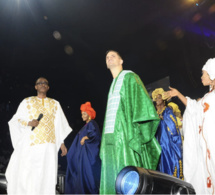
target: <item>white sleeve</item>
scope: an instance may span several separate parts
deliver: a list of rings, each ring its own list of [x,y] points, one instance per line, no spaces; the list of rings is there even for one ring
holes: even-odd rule
[[[11,138],[12,143],[14,150],[16,146],[25,136],[23,135],[30,132],[31,127],[27,126],[28,122],[28,114],[26,100],[23,100],[20,104],[17,110],[17,111],[10,121],[8,122],[9,126],[9,127]]]
[[[183,155],[183,169],[185,181],[190,182],[190,181],[194,175],[197,170],[198,157],[199,143],[198,145],[199,135],[198,131],[199,133],[200,111],[200,102],[198,102],[187,97],[187,104],[183,117],[183,130],[184,134]]]
[[[57,149],[58,151],[61,145],[64,141],[64,140],[68,135],[71,131],[72,133],[72,129],[69,125],[67,120],[61,107],[59,103],[56,104],[58,104],[58,108],[56,114],[55,125],[56,141],[57,145]]]

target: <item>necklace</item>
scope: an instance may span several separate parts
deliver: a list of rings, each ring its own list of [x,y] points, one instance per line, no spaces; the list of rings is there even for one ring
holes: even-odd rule
[[[166,108],[166,106],[164,106],[161,110],[157,110],[157,114],[159,115],[163,113],[163,112]]]

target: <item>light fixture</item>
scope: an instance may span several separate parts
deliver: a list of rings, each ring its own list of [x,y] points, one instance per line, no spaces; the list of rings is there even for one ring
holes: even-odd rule
[[[6,192],[7,186],[7,182],[5,176],[5,174],[1,173],[0,173],[0,194],[7,194],[7,190]]]
[[[142,168],[133,166],[128,166],[124,168],[123,168],[118,175],[116,181],[115,189],[117,194],[170,194],[195,194],[195,190],[191,184],[180,179],[157,171]]]

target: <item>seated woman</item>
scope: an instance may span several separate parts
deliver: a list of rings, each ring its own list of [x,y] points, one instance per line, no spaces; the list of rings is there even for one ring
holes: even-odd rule
[[[157,112],[161,120],[157,130],[156,137],[161,146],[162,150],[160,160],[158,167],[158,171],[174,176],[178,178],[183,179],[182,160],[182,142],[180,132],[178,127],[176,118],[171,108],[167,107],[166,100],[164,96],[164,91],[162,88],[158,88],[152,92],[152,98],[154,99],[152,100],[156,102],[156,106]]]
[[[101,137],[98,125],[93,119],[95,118],[96,114],[95,110],[91,106],[91,102],[87,102],[81,105],[80,109],[82,114],[82,118],[86,123],[78,133],[75,138],[68,152],[67,157],[67,164],[68,164],[67,168],[65,186],[65,194],[99,194],[100,179],[101,165],[101,161],[99,155],[99,151],[100,147]]]

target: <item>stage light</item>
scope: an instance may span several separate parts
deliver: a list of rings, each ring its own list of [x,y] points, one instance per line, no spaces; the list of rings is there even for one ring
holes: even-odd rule
[[[0,173],[0,194],[7,194],[7,190],[6,192],[7,186],[7,182],[4,174],[2,173]]]
[[[59,31],[55,31],[54,30],[53,35],[56,40],[61,40],[62,37]]]
[[[191,184],[182,180],[169,175],[156,171],[132,166],[128,166],[124,168],[123,168],[118,175],[116,181],[115,189],[117,194],[170,194],[195,194],[195,190]]]
[[[122,179],[121,185],[122,193],[123,194],[134,194],[136,191],[138,186],[139,178],[139,174],[135,171],[130,171],[126,173]]]
[[[74,51],[72,47],[70,45],[66,45],[64,48],[65,53],[69,55],[72,55]]]

